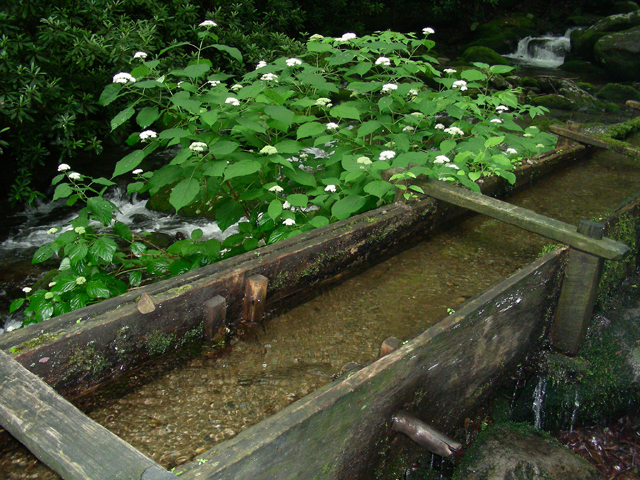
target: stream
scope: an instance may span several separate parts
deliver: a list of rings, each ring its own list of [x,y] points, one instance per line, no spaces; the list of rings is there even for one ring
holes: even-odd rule
[[[537,257],[548,240],[483,216],[474,216],[343,283],[327,290],[312,300],[266,322],[266,330],[251,338],[235,339],[225,356],[215,357],[205,351],[161,377],[116,400],[111,400],[93,410],[89,416],[165,467],[171,469],[282,409],[330,381],[349,362],[363,364],[376,360],[381,342],[391,335],[403,339],[437,322],[469,298],[512,273]],[[606,152],[599,152],[591,157],[538,182],[534,187],[511,196],[509,202],[573,224],[606,214],[639,189],[640,171],[631,159]],[[0,456],[0,471],[8,472],[6,478],[59,478],[16,442],[14,448]]]

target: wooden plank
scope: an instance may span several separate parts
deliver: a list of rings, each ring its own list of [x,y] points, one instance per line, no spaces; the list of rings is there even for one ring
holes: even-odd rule
[[[629,251],[629,247],[621,243],[605,238],[597,240],[577,232],[577,227],[568,224],[507,203],[484,195],[438,181],[429,179],[419,184],[427,195],[489,216],[507,223],[568,245],[576,249],[610,260],[621,260]]]
[[[587,134],[573,131],[566,128],[555,125],[550,125],[549,130],[558,135],[575,140],[581,143],[602,148],[633,157],[640,157],[640,150],[630,146],[620,141],[615,141],[615,144],[606,142],[595,137]]]
[[[142,479],[163,479],[178,478],[106,429],[93,421],[56,393],[53,389],[6,354],[0,350],[0,424],[41,460],[65,479],[78,480],[104,480],[121,479],[125,480]]]
[[[625,104],[627,106],[634,109],[639,110],[640,110],[640,102],[632,100],[628,100]]]
[[[205,302],[205,316],[203,324],[203,334],[204,342],[208,345],[213,345],[217,344],[225,338],[226,332],[220,332],[221,329],[225,331],[226,314],[227,308],[225,298],[219,295],[218,295]]]
[[[598,291],[604,260],[591,254],[571,249],[561,292],[552,327],[551,335],[553,348],[569,355],[576,355],[584,342],[598,294]],[[581,221],[577,232],[596,238],[601,238],[604,232],[605,226],[594,222]]]
[[[575,145],[575,142],[570,139],[566,137],[561,136],[558,140],[556,144],[556,148],[561,149],[567,148],[571,146],[571,145]],[[574,132],[579,132],[583,126],[581,124],[573,121],[567,121],[566,125],[568,129]]]

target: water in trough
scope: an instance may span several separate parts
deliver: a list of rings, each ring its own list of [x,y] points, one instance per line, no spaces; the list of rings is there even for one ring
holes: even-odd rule
[[[360,275],[324,292],[313,300],[267,322],[265,331],[252,338],[236,340],[225,356],[214,358],[204,353],[154,381],[121,398],[106,403],[90,413],[91,417],[167,468],[172,468],[267,417],[328,382],[349,362],[366,363],[376,359],[381,341],[390,336],[404,339],[436,322],[461,303],[534,259],[549,241],[486,217],[477,216],[464,221],[447,231],[371,268]],[[638,189],[640,170],[632,160],[609,153],[601,153],[542,180],[533,188],[513,196],[509,202],[570,223],[605,214]],[[58,478],[24,449],[17,446],[0,457],[0,471],[7,472],[7,478]]]

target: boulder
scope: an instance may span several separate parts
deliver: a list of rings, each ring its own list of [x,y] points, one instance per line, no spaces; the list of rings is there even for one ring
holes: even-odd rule
[[[640,80],[640,25],[631,29],[603,36],[597,41],[594,48],[594,54],[599,66],[604,69],[607,75],[613,79],[625,81],[636,81]]]
[[[501,54],[511,53],[516,51],[519,40],[525,37],[536,34],[536,29],[533,20],[526,16],[510,16],[497,19],[478,27],[476,31],[476,40],[468,45],[468,47],[475,47],[480,46],[487,47]]]
[[[591,60],[595,59],[594,52],[595,44],[602,38],[610,33],[623,31],[640,25],[640,11],[635,11],[630,13],[614,15],[601,19],[593,25],[586,29],[582,30],[578,29],[571,32],[571,51],[586,59]]]
[[[602,76],[604,75],[604,71],[600,68],[596,66],[589,62],[578,60],[571,60],[569,61],[565,61],[564,64],[559,67],[560,69],[568,72],[575,73],[583,75]]]
[[[491,425],[481,432],[455,473],[456,480],[489,480],[506,479],[539,480],[547,479],[560,480],[598,480],[602,478],[595,468],[547,435],[529,426],[508,423]]]
[[[612,111],[612,106],[596,98],[590,93],[571,80],[563,79],[547,79],[547,82],[541,82],[539,85],[543,91],[554,92],[549,94],[531,98],[529,102],[534,105],[537,105],[552,109],[565,110],[585,110],[608,111]]]
[[[616,2],[613,7],[613,13],[618,14],[624,14],[633,12],[640,9],[640,6],[636,2],[632,1],[622,1],[620,2]]]
[[[510,65],[510,62],[504,57],[493,50],[487,47],[475,46],[477,47],[470,47],[466,49],[462,56],[465,62],[469,63],[474,62],[480,62],[492,65]]]
[[[609,83],[603,87],[597,92],[597,96],[606,100],[622,102],[629,100],[633,100],[640,101],[640,91],[632,87],[631,86],[613,83]]]

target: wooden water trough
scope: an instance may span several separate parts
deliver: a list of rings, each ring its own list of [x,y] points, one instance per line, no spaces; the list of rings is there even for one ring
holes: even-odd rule
[[[373,364],[300,400],[283,411],[209,451],[196,461],[179,469],[183,478],[239,479],[244,478],[358,478],[377,454],[373,439],[388,433],[391,415],[401,407],[416,411],[443,431],[451,430],[545,335],[560,288],[565,250],[556,250],[465,304],[459,311]],[[312,294],[310,288],[341,280],[377,258],[409,245],[417,235],[426,235],[437,230],[443,223],[464,213],[464,209],[427,198],[411,205],[394,204],[262,249],[258,256],[252,252],[57,318],[0,336],[0,348],[13,357],[2,356],[2,363],[7,364],[6,379],[15,365],[26,383],[35,382],[26,370],[32,371],[66,397],[76,398],[114,376],[201,337],[204,323],[209,337],[241,320],[261,319],[260,307],[269,311],[282,309]],[[578,157],[583,148],[565,146],[562,151],[546,155],[520,169],[516,189]],[[135,474],[108,473],[103,476],[75,476],[65,473],[65,478],[176,478],[147,459],[138,457],[125,446],[113,444],[117,455],[132,456]],[[20,423],[28,404],[12,412],[7,407],[1,417],[13,419],[14,436],[29,435],[30,426]],[[510,188],[493,178],[483,189],[493,195],[502,195]],[[63,400],[44,388],[42,401],[46,402]],[[266,283],[258,275],[268,279],[266,306],[260,293]],[[119,464],[116,458],[106,454],[107,465]],[[109,452],[108,432],[101,451]],[[243,299],[258,291],[249,306]],[[80,450],[75,459],[93,455]],[[95,461],[96,472],[107,468]],[[451,345],[464,345],[464,353]],[[9,397],[0,397],[2,402],[12,403]],[[67,440],[52,434],[66,446]]]

